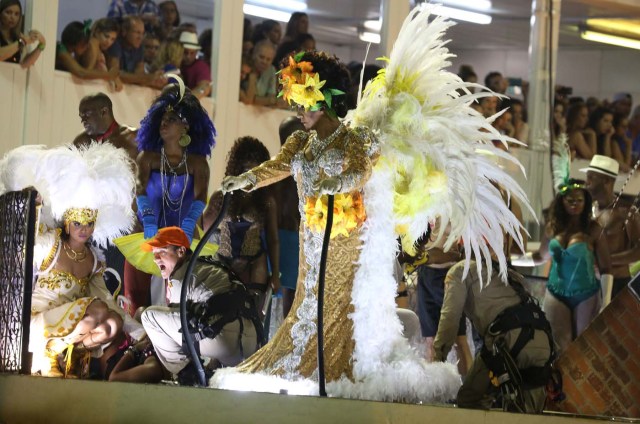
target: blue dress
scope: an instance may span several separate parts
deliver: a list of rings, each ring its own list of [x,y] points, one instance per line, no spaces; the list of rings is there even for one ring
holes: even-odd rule
[[[146,193],[152,208],[156,216],[158,228],[162,228],[170,226],[181,226],[182,220],[186,217],[189,210],[194,199],[194,178],[188,174],[178,175],[166,174],[162,177],[159,170],[152,170],[148,182],[146,189]],[[140,211],[137,216],[141,220]]]

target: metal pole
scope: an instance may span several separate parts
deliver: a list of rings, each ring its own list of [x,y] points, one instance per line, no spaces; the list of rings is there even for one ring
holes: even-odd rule
[[[319,268],[318,284],[317,331],[317,349],[318,369],[319,391],[320,396],[326,397],[325,380],[324,355],[323,344],[324,344],[323,329],[323,315],[325,279],[327,258],[333,219],[334,195],[328,195],[327,214],[327,220],[323,240]]]
[[[544,180],[551,178],[550,167],[544,165],[549,159],[549,154],[551,143],[551,133],[550,129],[555,88],[555,75],[557,56],[561,0],[532,0],[532,10],[529,55],[529,90],[527,100],[527,105],[530,131],[529,136],[532,159],[527,170],[528,177],[531,187],[541,187],[553,184],[544,184]],[[542,216],[543,205],[541,200],[545,197],[541,194],[529,200],[538,217]],[[534,237],[537,232],[537,226],[532,233]]]
[[[188,288],[195,264],[201,251],[213,232],[219,225],[226,213],[230,202],[231,193],[224,194],[221,210],[214,222],[201,239],[191,257],[187,267],[181,288],[180,299],[180,316],[182,332],[186,344],[193,363],[198,373],[200,385],[206,387],[206,381],[205,372],[195,347],[194,340],[189,331],[186,307]]]

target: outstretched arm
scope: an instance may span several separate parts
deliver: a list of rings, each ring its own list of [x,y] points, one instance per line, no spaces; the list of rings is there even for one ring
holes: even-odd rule
[[[236,177],[233,176],[225,177],[222,184],[222,188],[224,192],[233,191],[239,189],[249,191],[266,186],[279,181],[291,175],[290,164],[295,154],[303,147],[307,140],[308,134],[302,131],[298,131],[289,137],[276,157],[263,163],[257,167]]]

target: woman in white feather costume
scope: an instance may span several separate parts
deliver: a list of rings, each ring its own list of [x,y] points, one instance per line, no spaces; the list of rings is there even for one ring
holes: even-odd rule
[[[93,144],[85,148],[65,147],[47,149],[42,146],[23,146],[8,153],[0,163],[0,177],[6,190],[20,190],[31,186],[37,190],[42,204],[39,214],[39,226],[34,253],[37,276],[32,295],[30,339],[29,350],[33,353],[32,370],[46,376],[66,376],[72,367],[76,369],[78,356],[101,356],[103,348],[124,329],[136,339],[144,334],[143,328],[117,307],[103,280],[104,257],[100,249],[91,245],[91,239],[104,246],[107,241],[132,227],[133,217],[130,206],[133,199],[134,181],[131,162],[125,151],[108,144]],[[59,355],[67,349],[66,367],[60,369],[58,365],[64,359]],[[74,348],[85,355],[72,355]]]
[[[495,148],[490,141],[516,142],[497,133],[488,121],[468,106],[473,100],[493,93],[471,94],[459,77],[444,70],[449,54],[441,37],[451,23],[437,17],[429,23],[431,6],[416,8],[405,21],[386,68],[369,84],[356,110],[343,123],[336,118],[335,107],[343,97],[330,72],[318,69],[320,53],[298,54],[280,74],[285,99],[305,109],[300,112],[302,122],[313,132],[293,134],[276,158],[238,177],[225,178],[223,190],[255,189],[292,174],[298,183],[301,215],[301,258],[297,293],[292,310],[272,341],[237,368],[218,370],[211,380],[212,387],[279,392],[285,390],[292,394],[317,394],[315,299],[317,290],[317,269],[326,209],[326,194],[336,194],[334,212],[338,230],[333,228],[327,262],[325,320],[324,328],[327,388],[329,396],[406,402],[445,401],[454,398],[461,381],[451,364],[428,364],[413,351],[402,335],[394,304],[396,285],[393,275],[393,263],[398,251],[397,237],[401,237],[403,250],[411,252],[417,239],[427,231],[429,223],[438,218],[444,228],[451,223],[445,246],[462,241],[468,257],[487,258],[475,263],[491,267],[490,250],[501,251],[505,232],[521,243],[520,222],[508,209],[493,181],[498,181],[506,191],[528,206],[524,193],[513,179],[497,166],[497,157],[516,162],[509,154]],[[498,257],[501,275],[506,278],[506,258]],[[456,90],[467,93],[461,97]]]

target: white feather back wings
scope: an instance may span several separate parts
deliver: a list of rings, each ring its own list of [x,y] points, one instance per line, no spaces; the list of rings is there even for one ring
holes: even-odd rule
[[[367,85],[361,102],[350,118],[355,126],[364,125],[379,131],[381,155],[376,168],[394,168],[394,205],[393,220],[404,247],[410,249],[419,237],[426,232],[430,221],[441,220],[441,238],[448,223],[451,228],[446,240],[446,248],[462,240],[467,258],[473,253],[477,258],[484,257],[491,271],[491,251],[496,252],[502,277],[506,279],[506,259],[504,253],[505,232],[522,245],[521,224],[510,210],[500,191],[492,182],[498,183],[501,189],[531,211],[526,195],[513,178],[498,166],[498,159],[511,162],[524,172],[521,164],[510,154],[494,147],[492,140],[498,140],[503,144],[519,142],[498,133],[490,124],[496,116],[486,119],[469,105],[479,97],[496,95],[491,93],[471,94],[467,88],[475,85],[462,82],[456,75],[446,71],[451,56],[443,39],[444,31],[453,24],[440,17],[431,16],[432,5],[424,5],[413,10],[404,23],[385,69]],[[481,261],[477,261],[480,273]]]

